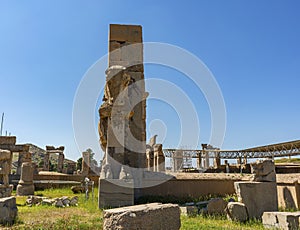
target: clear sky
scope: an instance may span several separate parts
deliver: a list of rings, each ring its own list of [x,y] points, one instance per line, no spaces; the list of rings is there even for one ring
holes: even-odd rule
[[[179,46],[194,54],[203,61],[213,74],[222,92],[226,106],[227,116],[227,128],[223,146],[217,146],[226,149],[239,149],[273,143],[300,139],[300,106],[299,102],[300,68],[300,2],[296,0],[247,0],[141,1],[100,1],[56,0],[46,1],[30,0],[24,1],[0,0],[0,111],[5,113],[4,129],[16,136],[18,143],[33,143],[43,148],[47,145],[66,145],[66,158],[77,159],[80,155],[75,143],[72,125],[72,112],[74,95],[83,76],[89,67],[108,52],[108,29],[110,23],[131,24],[139,24],[143,26],[143,39],[147,42],[164,42]],[[146,78],[156,77],[174,82],[182,88],[192,100],[200,117],[200,143],[208,142],[210,134],[210,110],[201,92],[197,92],[181,74],[171,69],[158,66],[148,66],[145,72]],[[158,139],[164,142],[164,147],[173,147],[179,132],[178,124],[171,108],[157,101],[149,101],[147,109],[147,124],[156,119],[164,121],[167,131],[165,139]],[[153,123],[152,129],[148,129],[148,137],[154,133],[164,136]],[[99,119],[95,110],[95,120]],[[189,131],[193,136],[194,130]]]

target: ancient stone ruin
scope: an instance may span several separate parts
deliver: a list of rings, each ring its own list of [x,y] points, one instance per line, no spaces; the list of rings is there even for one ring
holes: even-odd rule
[[[45,171],[49,171],[50,166],[49,164],[50,158],[50,154],[59,154],[58,157],[57,172],[63,173],[64,159],[64,146],[59,146],[61,147],[56,148],[53,146],[46,146],[46,153],[44,157],[44,165],[43,170]]]
[[[277,189],[275,168],[274,161],[270,160],[266,160],[262,161],[258,161],[251,164],[253,176],[251,181],[243,181],[234,183],[236,194],[237,194],[239,203],[229,203],[227,207],[227,215],[229,219],[236,220],[244,221],[247,219],[261,219],[264,212],[271,211],[278,211],[278,202]],[[247,218],[245,214],[245,213],[247,213]]]

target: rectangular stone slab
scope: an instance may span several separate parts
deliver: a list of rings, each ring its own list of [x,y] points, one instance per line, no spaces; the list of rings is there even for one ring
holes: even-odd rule
[[[252,218],[261,219],[263,213],[267,211],[278,211],[277,183],[275,182],[235,182],[234,185],[238,198],[238,201],[245,204],[247,208],[250,220]]]
[[[104,210],[104,221],[103,230],[127,229],[134,230],[140,229],[147,230],[162,230],[169,229],[176,230],[180,229],[181,224],[180,221],[180,210],[179,206],[175,204],[171,204],[151,203],[152,204],[139,205],[126,207],[107,210]]]

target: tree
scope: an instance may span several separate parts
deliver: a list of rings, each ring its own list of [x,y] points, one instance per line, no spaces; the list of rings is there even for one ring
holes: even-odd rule
[[[76,167],[77,170],[81,170],[82,168],[82,157],[81,157],[77,160]]]

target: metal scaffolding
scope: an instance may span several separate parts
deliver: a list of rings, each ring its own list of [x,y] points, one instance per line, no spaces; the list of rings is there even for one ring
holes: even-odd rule
[[[173,159],[180,158],[203,158],[203,156],[207,156],[207,154],[209,158],[234,159],[259,158],[268,158],[292,156],[300,155],[300,140],[295,141],[287,142],[275,144],[240,150],[223,150],[205,149],[201,150],[181,149],[163,149],[165,157],[168,157]],[[178,156],[174,154],[179,152],[183,153],[182,156]]]

